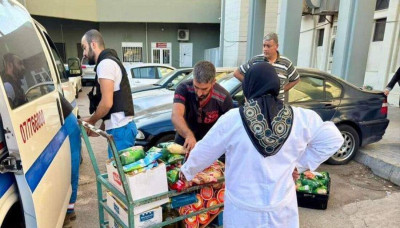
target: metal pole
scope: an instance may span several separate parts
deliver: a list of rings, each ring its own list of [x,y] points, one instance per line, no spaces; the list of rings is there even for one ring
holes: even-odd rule
[[[247,44],[247,51],[246,55],[247,59],[249,59],[258,54],[262,52],[262,42],[264,34],[265,11],[266,5],[266,0],[250,0],[249,9],[248,23]]]
[[[298,51],[300,34],[300,30],[302,17],[302,7],[303,1],[298,0],[292,1],[294,0],[281,0],[281,10],[279,20],[279,26],[278,30],[279,40],[279,47],[280,53],[284,55],[290,59],[294,65],[297,65]]]
[[[221,9],[220,32],[220,37],[219,54],[219,61],[218,65],[221,67],[225,66],[223,65],[224,47],[225,41],[224,43],[225,37],[224,35],[225,31],[225,0],[221,0]]]

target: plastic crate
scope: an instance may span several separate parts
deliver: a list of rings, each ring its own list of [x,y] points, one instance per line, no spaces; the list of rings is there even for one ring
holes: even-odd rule
[[[300,192],[296,191],[297,196],[298,206],[301,207],[315,209],[325,210],[327,207],[328,202],[329,198],[330,190],[331,179],[329,177],[327,187],[327,194],[325,195],[310,193]]]

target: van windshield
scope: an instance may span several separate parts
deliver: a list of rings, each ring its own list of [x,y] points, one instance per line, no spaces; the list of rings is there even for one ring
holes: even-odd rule
[[[42,45],[30,20],[30,15],[13,2],[9,2],[6,4],[0,4],[0,62],[5,63],[0,65],[0,75],[4,85],[4,89],[7,95],[10,107],[14,109],[40,97],[54,90],[54,85],[46,58]]]

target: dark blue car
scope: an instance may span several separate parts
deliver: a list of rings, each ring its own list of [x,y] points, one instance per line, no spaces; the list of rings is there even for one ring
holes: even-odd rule
[[[345,140],[343,145],[340,150],[329,159],[327,163],[336,164],[345,164],[351,160],[355,155],[359,147],[368,144],[379,141],[384,134],[389,122],[387,118],[387,107],[386,98],[382,91],[365,91],[341,79],[327,73],[318,70],[299,68],[298,71],[301,78],[300,82],[288,92],[288,101],[291,105],[311,109],[317,112],[324,121],[333,121],[341,132]],[[135,144],[148,148],[161,142],[173,140],[175,135],[175,130],[171,121],[172,103],[171,99],[171,104],[163,105],[146,110],[134,118],[139,131]],[[217,81],[219,84],[229,91],[234,101],[236,107],[244,102],[244,98],[240,82],[231,74]]]

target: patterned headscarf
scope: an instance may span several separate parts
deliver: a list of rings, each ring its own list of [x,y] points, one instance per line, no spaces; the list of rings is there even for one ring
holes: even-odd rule
[[[238,108],[242,119],[243,125],[253,144],[261,155],[265,157],[275,155],[280,149],[285,142],[291,132],[293,116],[292,108],[288,105],[284,105],[282,101],[277,98],[280,87],[280,80],[273,66],[266,62],[261,62],[252,66],[246,74],[242,85],[244,94],[247,100],[243,107]]]

